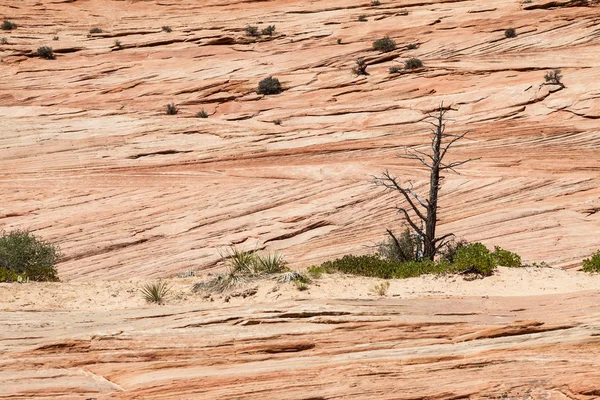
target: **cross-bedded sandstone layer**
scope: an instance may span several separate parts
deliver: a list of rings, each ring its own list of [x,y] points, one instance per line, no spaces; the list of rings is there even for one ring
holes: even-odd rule
[[[192,268],[212,268],[220,256],[216,250],[231,243],[282,250],[295,267],[305,266],[349,252],[358,252],[382,237],[385,228],[400,226],[392,208],[397,200],[373,188],[367,181],[387,168],[425,190],[426,171],[395,156],[404,146],[427,145],[425,117],[441,103],[454,107],[449,132],[470,131],[469,138],[450,155],[451,159],[482,158],[459,169],[462,175],[448,175],[444,181],[440,230],[518,251],[528,261],[544,261],[571,268],[598,247],[599,213],[600,83],[600,7],[589,1],[431,1],[385,0],[373,7],[368,0],[287,1],[58,1],[0,1],[0,15],[17,23],[17,30],[0,32],[7,42],[0,44],[0,191],[0,227],[31,229],[45,238],[60,242],[67,258],[58,266],[61,278],[77,280],[171,275]],[[276,96],[256,95],[257,82],[270,75],[277,77],[286,89]],[[410,73],[388,74],[388,69],[411,57],[421,58],[425,67]],[[248,25],[276,25],[275,34],[258,39],[246,37],[244,29]],[[386,35],[397,41],[397,49],[384,55],[371,49],[372,42]],[[565,87],[544,84],[545,72],[561,67]],[[350,69],[358,57],[366,58],[368,76],[354,77]],[[52,46],[57,60],[38,59],[32,55],[42,45]],[[180,114],[164,115],[167,103],[176,103]],[[504,30],[515,27],[517,38],[504,38]],[[202,108],[210,115],[205,119],[194,117]],[[88,33],[97,26],[102,33]]]

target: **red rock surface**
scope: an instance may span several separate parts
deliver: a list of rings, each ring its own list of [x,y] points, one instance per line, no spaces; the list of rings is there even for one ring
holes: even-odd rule
[[[364,247],[381,238],[385,228],[398,226],[398,218],[390,209],[396,201],[369,185],[369,178],[387,168],[423,188],[426,171],[394,156],[405,146],[426,143],[424,117],[442,102],[455,108],[448,130],[459,133],[470,131],[469,138],[451,154],[452,159],[482,157],[460,169],[461,175],[447,176],[443,189],[440,231],[515,250],[529,262],[543,260],[564,267],[578,266],[582,259],[600,246],[599,164],[600,64],[598,60],[600,7],[585,1],[433,1],[384,0],[377,8],[365,0],[299,1],[66,1],[0,0],[0,14],[18,24],[18,30],[0,32],[8,41],[0,46],[0,154],[1,228],[27,228],[62,245],[66,257],[58,272],[65,281],[171,275],[192,268],[211,269],[219,258],[217,249],[232,243],[282,250],[295,267],[307,266],[341,254],[366,251]],[[280,95],[264,97],[255,93],[258,82],[269,74],[278,77],[286,90]],[[411,57],[423,59],[424,69],[392,76],[387,69]],[[244,35],[246,24],[277,26],[275,35],[256,40]],[[383,55],[370,49],[373,41],[390,34],[399,48]],[[545,72],[561,67],[566,88],[543,84]],[[58,59],[51,61],[29,56],[41,45],[52,45]],[[354,77],[350,70],[358,56],[368,61],[368,77]],[[177,116],[164,115],[166,104],[173,102],[181,109]],[[514,26],[519,36],[506,40],[504,29]],[[193,117],[203,108],[211,115],[206,120]],[[92,27],[102,28],[102,34],[88,34]],[[366,14],[368,22],[357,22],[360,14]],[[408,43],[418,43],[418,49],[408,50]],[[171,34],[160,30],[168,24]]]

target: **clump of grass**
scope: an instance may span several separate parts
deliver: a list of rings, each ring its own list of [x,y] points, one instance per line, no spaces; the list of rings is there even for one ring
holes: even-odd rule
[[[12,30],[17,29],[17,24],[13,23],[12,21],[8,20],[5,19],[1,25],[0,24],[0,29],[9,31]]]
[[[367,66],[367,65],[364,59],[362,58],[358,58],[355,65],[352,69],[352,72],[356,75],[370,75],[366,72]]]
[[[103,32],[103,30],[102,29],[98,27],[96,27],[92,28],[89,32],[91,34],[98,34]]]
[[[412,50],[417,49],[418,45],[415,43],[411,43],[407,45],[407,49]]]
[[[169,115],[175,115],[177,114],[179,110],[178,109],[173,102],[169,104],[167,104],[166,109],[166,114]]]
[[[599,250],[589,258],[583,260],[583,265],[582,269],[584,272],[595,273],[600,273],[600,250]]]
[[[282,120],[281,119],[277,119],[273,121],[274,124],[280,126],[282,124]]]
[[[52,47],[48,46],[42,46],[37,49],[36,55],[41,58],[44,59],[49,60],[53,60],[56,58],[53,52],[53,51]]]
[[[258,37],[261,35],[257,26],[247,25],[245,29],[245,32],[247,36],[252,37]]]
[[[306,282],[299,280],[294,281],[294,283],[297,290],[301,291],[305,291],[309,289],[308,285]]]
[[[411,58],[405,61],[405,69],[410,69],[408,70],[422,68],[423,66],[423,64],[421,60],[417,58]]]
[[[270,25],[265,28],[262,29],[261,32],[262,35],[272,36],[276,29],[277,28],[273,25]]]
[[[196,116],[198,118],[208,118],[209,116],[207,112],[203,109],[197,113]]]
[[[382,3],[378,0],[374,0],[372,1],[371,2],[371,6],[380,6],[381,4]]]
[[[53,39],[53,41],[58,41],[59,39],[59,37],[58,36],[54,36]]]
[[[554,70],[547,72],[544,77],[546,83],[551,84],[559,85],[563,87],[561,71],[560,69],[554,69]]]
[[[395,41],[390,38],[388,34],[384,38],[374,41],[372,46],[374,50],[384,52],[388,52],[392,51],[396,48],[396,44]]]
[[[359,22],[367,22],[367,16],[364,14],[363,14],[359,16],[358,19]]]
[[[120,40],[115,40],[114,42],[114,46],[117,48],[121,48],[122,44]]]
[[[393,66],[389,68],[389,73],[392,74],[396,74],[401,73],[402,69],[400,66]]]
[[[171,33],[172,32],[172,28],[169,26],[162,26],[161,30],[167,33]]]
[[[314,265],[307,268],[307,273],[311,278],[315,279],[319,279],[326,272],[324,268],[320,266],[319,266]]]
[[[150,283],[145,284],[141,289],[142,295],[147,302],[151,303],[162,304],[172,288],[165,282],[159,280],[158,282]]]
[[[517,35],[516,30],[513,28],[507,28],[504,33],[506,38],[515,38]]]
[[[5,45],[7,45],[9,43],[7,38],[6,37],[2,37],[0,40],[0,44]]]
[[[260,94],[267,95],[278,94],[283,91],[281,84],[277,78],[271,77],[267,77],[259,82],[257,93]]]
[[[58,281],[57,272],[55,266],[61,256],[60,249],[58,246],[39,238],[26,230],[14,230],[9,232],[2,232],[0,239],[0,281],[17,281],[19,277],[36,281]]]
[[[377,295],[381,296],[385,296],[387,293],[390,286],[390,281],[386,281],[379,284],[374,285],[374,286],[371,290],[371,292]]]

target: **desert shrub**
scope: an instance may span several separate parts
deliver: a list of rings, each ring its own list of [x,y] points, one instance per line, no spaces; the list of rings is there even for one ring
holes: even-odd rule
[[[342,44],[342,39],[340,38],[337,39],[337,44],[340,45],[338,44]]]
[[[352,72],[356,75],[370,75],[366,72],[367,66],[367,65],[364,59],[360,58],[356,61],[356,65],[352,68]]]
[[[301,291],[305,291],[309,288],[307,283],[304,281],[300,280],[296,280],[295,279],[294,284],[297,290]]]
[[[401,72],[402,70],[403,69],[399,66],[393,66],[389,68],[389,73],[392,74],[397,74]]]
[[[256,257],[255,274],[272,274],[284,272],[287,268],[287,263],[281,254],[275,252],[269,253],[263,255],[259,254]]]
[[[493,254],[481,243],[474,243],[465,246],[459,249],[454,257],[454,262],[452,266],[455,272],[462,273],[472,273],[483,276],[491,276],[497,265],[497,261]]]
[[[252,37],[256,37],[260,36],[260,34],[257,26],[246,25],[245,31],[246,35]]]
[[[392,40],[387,34],[384,38],[374,41],[372,46],[374,50],[384,52],[388,52],[392,51],[396,48],[396,44],[394,40]]]
[[[454,263],[454,261],[457,251],[462,248],[469,244],[467,241],[462,239],[458,240],[453,239],[447,244],[439,250],[440,259],[445,261],[450,264]]]
[[[407,49],[412,50],[417,49],[418,45],[414,43],[411,43],[407,45]]]
[[[208,118],[209,116],[207,112],[203,109],[197,113],[196,116],[198,118]]]
[[[410,230],[406,228],[399,237],[395,235],[390,231],[388,231],[388,235],[385,240],[377,245],[379,255],[384,258],[392,261],[401,262],[416,261],[416,254],[417,244],[415,239],[411,234]]]
[[[521,257],[517,254],[503,249],[496,245],[494,249],[493,255],[498,265],[506,267],[522,267],[522,262]]]
[[[178,109],[173,102],[169,104],[167,104],[166,109],[166,114],[169,115],[175,115],[177,114],[179,110]]]
[[[504,33],[506,38],[515,38],[517,36],[516,31],[514,28],[507,28]]]
[[[120,40],[115,40],[114,42],[114,46],[118,48],[119,48],[123,45],[122,44]]]
[[[47,46],[42,46],[37,49],[36,55],[42,59],[51,60],[55,59],[55,56],[51,47]]]
[[[169,26],[162,26],[161,30],[168,33],[172,32],[172,28]]]
[[[283,90],[278,78],[269,77],[260,81],[258,87],[257,93],[266,95],[277,94],[281,93]]]
[[[319,279],[326,271],[323,267],[314,265],[307,268],[307,273],[311,278],[315,279]]]
[[[371,6],[380,6],[381,4],[382,3],[378,0],[374,0],[372,1],[371,2]]]
[[[0,40],[0,44],[5,45],[7,45],[9,43],[7,38],[6,37],[2,37]]]
[[[280,119],[276,119],[272,122],[276,125],[280,126],[282,124],[282,120]]]
[[[101,28],[95,27],[93,28],[88,32],[91,34],[98,34],[103,32],[103,30]]]
[[[1,26],[0,27],[3,30],[12,30],[17,29],[17,25],[11,21],[9,20],[4,20]]]
[[[360,256],[346,255],[341,258],[323,263],[321,266],[327,273],[336,272],[340,272],[348,274],[386,279],[415,277],[426,274],[438,274],[451,272],[450,265],[444,262],[438,263],[430,260],[401,262],[385,259],[377,255],[364,255]]]
[[[390,282],[386,281],[379,284],[374,285],[374,286],[371,290],[371,292],[377,295],[381,296],[385,296],[390,286]]]
[[[589,258],[583,260],[583,265],[582,270],[585,272],[596,272],[600,273],[600,251],[599,249],[596,253]]]
[[[366,22],[367,20],[367,16],[364,14],[363,14],[359,16],[358,19],[359,22]]]
[[[3,232],[0,238],[0,281],[16,281],[19,275],[34,281],[58,281],[55,265],[61,256],[59,247],[43,240],[25,230],[15,230],[7,233]]]
[[[561,69],[555,69],[552,71],[550,71],[545,74],[544,78],[546,83],[554,84],[563,86],[562,81]]]
[[[157,281],[159,282],[145,284],[141,289],[142,295],[147,302],[159,304],[163,303],[165,298],[169,293],[171,288],[166,282],[162,281]]]
[[[405,61],[405,69],[415,69],[422,68],[423,66],[423,64],[421,60],[416,58],[411,58]]]
[[[58,36],[54,36],[53,39],[53,41],[58,41],[59,39],[59,37]]]
[[[263,29],[262,28],[261,34],[264,35],[272,36],[276,29],[274,25],[270,25]]]

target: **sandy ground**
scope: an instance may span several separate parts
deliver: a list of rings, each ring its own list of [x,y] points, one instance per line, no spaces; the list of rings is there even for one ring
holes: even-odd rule
[[[399,280],[390,280],[390,286],[386,296],[392,298],[495,296],[530,296],[566,293],[600,289],[600,275],[552,268],[500,268],[493,276],[468,282],[461,276],[428,276]],[[61,310],[112,310],[157,307],[153,304],[149,304],[143,299],[140,288],[151,280],[128,280],[124,281],[108,281],[52,283],[0,284],[0,311],[34,310],[38,311]],[[305,299],[366,299],[379,297],[373,290],[374,286],[384,281],[380,279],[325,274],[311,283],[307,291],[300,291],[292,284],[281,284],[271,279],[249,282],[227,293],[221,294],[196,293],[191,290],[194,284],[210,277],[206,276],[168,279],[172,291],[165,302],[170,305],[182,305],[207,304],[222,305],[226,303],[231,305],[264,303],[273,301]],[[242,296],[249,289],[257,289],[254,294]]]

